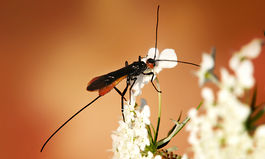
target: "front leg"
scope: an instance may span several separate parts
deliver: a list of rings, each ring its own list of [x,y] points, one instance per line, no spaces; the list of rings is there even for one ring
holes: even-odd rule
[[[151,80],[151,82],[153,86],[158,93],[162,93],[162,91],[158,90],[153,82],[154,76],[155,75],[154,72],[144,73],[144,72],[141,74],[146,75],[152,75]]]

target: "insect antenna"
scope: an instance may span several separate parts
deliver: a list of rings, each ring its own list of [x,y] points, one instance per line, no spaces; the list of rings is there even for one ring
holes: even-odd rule
[[[157,11],[157,17],[156,26],[156,30],[155,35],[156,33],[155,40],[155,49],[154,60],[156,57],[157,45],[158,31],[159,15],[159,10],[160,6],[158,4]]]
[[[190,62],[183,61],[177,60],[170,60],[164,59],[166,60],[160,59],[156,60],[157,61],[163,61],[176,62],[185,64],[189,64],[195,66],[200,67],[200,65]]]
[[[62,128],[71,120],[82,111],[94,102],[102,96],[100,95],[97,97],[92,101],[85,106],[73,115],[59,127],[50,137],[46,140],[41,149],[40,152],[42,152],[46,145],[55,134]]]

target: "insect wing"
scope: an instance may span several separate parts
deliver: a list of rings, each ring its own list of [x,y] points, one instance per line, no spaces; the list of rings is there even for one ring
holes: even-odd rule
[[[94,91],[102,89],[110,85],[115,85],[112,88],[116,85],[122,80],[127,77],[127,76],[130,71],[129,67],[125,67],[123,68],[118,70],[104,75],[93,78],[88,84],[87,89],[89,91]]]

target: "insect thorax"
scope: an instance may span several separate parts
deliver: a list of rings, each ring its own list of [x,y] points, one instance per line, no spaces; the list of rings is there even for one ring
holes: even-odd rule
[[[130,76],[137,76],[144,72],[147,68],[147,66],[145,62],[141,61],[139,61],[132,63],[131,66]]]

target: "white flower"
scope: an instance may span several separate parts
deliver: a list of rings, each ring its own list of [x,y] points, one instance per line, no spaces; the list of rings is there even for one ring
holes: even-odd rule
[[[236,71],[239,66],[242,59],[242,58],[240,54],[234,54],[230,60],[229,63],[230,68],[234,71]]]
[[[213,75],[212,71],[213,71],[215,64],[215,51],[214,48],[211,54],[204,53],[202,59],[202,60],[199,71],[197,72],[196,73],[197,77],[198,75],[199,81],[199,85],[201,86],[206,82],[210,79],[209,78],[208,76],[211,74]]]
[[[244,88],[250,88],[254,85],[253,70],[253,64],[248,60],[246,60],[242,62],[241,63],[238,68],[236,72],[235,71],[239,84]]]
[[[172,49],[166,49],[161,52],[161,54],[160,55],[158,49],[152,48],[148,50],[148,55],[141,60],[145,62],[150,58],[152,59],[155,57],[156,57],[155,60],[156,60],[155,65],[153,69],[149,69],[144,73],[154,72],[155,75],[153,79],[155,79],[157,73],[158,74],[162,69],[167,68],[172,68],[176,66],[177,64],[177,57],[175,51]],[[141,94],[141,90],[144,86],[146,84],[151,80],[152,76],[153,75],[146,75],[140,74],[137,78],[137,79],[132,89],[135,96],[137,96]],[[166,61],[168,60],[173,60],[171,61]],[[155,55],[156,53],[156,56]],[[160,60],[162,61],[159,61]]]
[[[210,88],[206,87],[202,89],[202,96],[204,100],[204,102],[212,104],[214,101],[214,97],[213,92]]]
[[[146,157],[142,157],[142,159],[162,159],[160,155],[153,156],[153,154],[149,151],[147,156]]]
[[[182,155],[181,159],[188,159],[188,158],[187,154],[183,154],[185,155]]]
[[[222,88],[227,89],[229,90],[233,88],[236,82],[236,80],[234,76],[230,75],[228,71],[226,70],[228,69],[222,68],[221,69],[221,84]]]
[[[258,127],[255,133],[255,137],[262,138],[262,139],[264,142],[263,143],[265,144],[265,125],[260,125],[262,126]]]
[[[254,39],[248,44],[242,47],[240,51],[234,54],[232,58],[230,59],[229,64],[230,68],[234,70],[235,71],[237,71],[237,69],[242,61],[251,59],[255,58],[260,54],[262,45],[263,45],[263,40],[259,39]]]
[[[229,73],[226,68],[221,68],[221,86],[220,84],[221,89],[225,90],[230,91],[236,95],[242,95],[244,91],[244,87],[243,89],[242,86],[239,85],[238,80],[236,77],[230,74]]]
[[[254,140],[256,141],[255,158],[258,158],[256,159],[264,157],[265,151],[265,125],[260,125],[262,126],[258,127],[255,133]]]
[[[160,155],[156,155],[154,159],[162,159]]]
[[[229,62],[229,65],[231,69],[235,72],[236,76],[237,77],[235,81],[234,88],[233,88],[236,94],[240,96],[242,95],[244,90],[247,89],[251,88],[254,85],[255,81],[253,77],[253,65],[250,60],[257,57],[260,53],[261,52],[261,48],[263,41],[259,39],[254,39],[253,41],[241,48],[241,50],[233,55]]]
[[[150,119],[149,121],[150,113],[150,108],[148,106],[144,106],[144,107],[140,115],[142,119],[145,124],[150,125]]]
[[[175,51],[172,49],[166,49],[161,52],[161,54],[160,55],[158,50],[157,48],[156,55],[156,59],[154,60],[157,60],[155,64],[155,67],[153,69],[155,74],[158,74],[162,69],[167,68],[172,68],[176,66],[177,64],[177,57]],[[150,58],[154,58],[155,50],[156,49],[153,48],[149,49],[147,57],[143,58],[143,61],[145,61]],[[163,61],[164,60],[172,60],[176,62],[168,61]],[[159,61],[160,59],[161,61]]]
[[[242,47],[240,51],[240,54],[245,57],[252,59],[257,57],[260,53],[261,51],[261,47],[263,43],[264,42],[260,39],[255,39],[253,40],[248,44]]]
[[[198,112],[195,108],[191,108],[188,113],[188,116],[191,118],[196,118],[196,117],[198,113]]]

